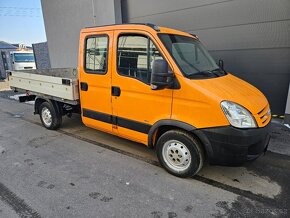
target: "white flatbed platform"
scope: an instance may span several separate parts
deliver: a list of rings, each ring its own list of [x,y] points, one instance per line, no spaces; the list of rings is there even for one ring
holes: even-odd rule
[[[64,101],[70,101],[79,102],[78,76],[78,72],[76,68],[54,68],[56,69],[37,70],[9,71],[9,84],[12,89],[28,91],[32,94],[48,96],[54,98],[60,99]]]

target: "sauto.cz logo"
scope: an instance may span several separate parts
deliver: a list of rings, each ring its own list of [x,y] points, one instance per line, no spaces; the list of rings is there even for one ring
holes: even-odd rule
[[[287,215],[289,211],[287,210],[289,209],[283,208],[255,208],[251,209],[249,208],[245,210],[245,213],[248,214],[264,214],[281,215]]]

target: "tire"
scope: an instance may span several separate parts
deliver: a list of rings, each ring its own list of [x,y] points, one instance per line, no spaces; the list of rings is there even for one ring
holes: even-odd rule
[[[160,163],[169,173],[174,175],[178,177],[189,177],[193,176],[198,173],[203,166],[204,160],[204,154],[201,143],[194,137],[190,134],[184,131],[180,130],[170,130],[161,135],[157,142],[156,147],[157,156]]]
[[[60,126],[62,122],[62,115],[56,111],[55,107],[50,103],[48,102],[44,102],[40,105],[39,110],[40,118],[42,123],[44,127],[50,130],[54,130],[60,127]]]

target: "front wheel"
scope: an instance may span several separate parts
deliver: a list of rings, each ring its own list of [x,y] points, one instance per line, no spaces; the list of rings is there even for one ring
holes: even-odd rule
[[[40,105],[39,110],[40,118],[43,125],[45,127],[48,129],[53,130],[57,129],[61,125],[62,121],[62,115],[58,113],[57,112],[51,103],[47,102],[44,102]]]
[[[204,160],[204,153],[201,145],[199,141],[187,132],[180,130],[171,130],[161,135],[157,142],[156,148],[157,154],[159,161],[164,168],[170,173],[176,176],[181,177],[189,177],[194,175],[198,173],[201,168],[202,168]]]

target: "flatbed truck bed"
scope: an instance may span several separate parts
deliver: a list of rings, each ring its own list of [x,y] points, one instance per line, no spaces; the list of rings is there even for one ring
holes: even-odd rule
[[[12,71],[9,72],[9,83],[10,87],[16,91],[24,91],[28,93],[33,96],[44,96],[48,98],[53,99],[58,101],[75,105],[79,104],[78,76],[78,72],[76,68],[58,68],[56,69],[34,70]]]

